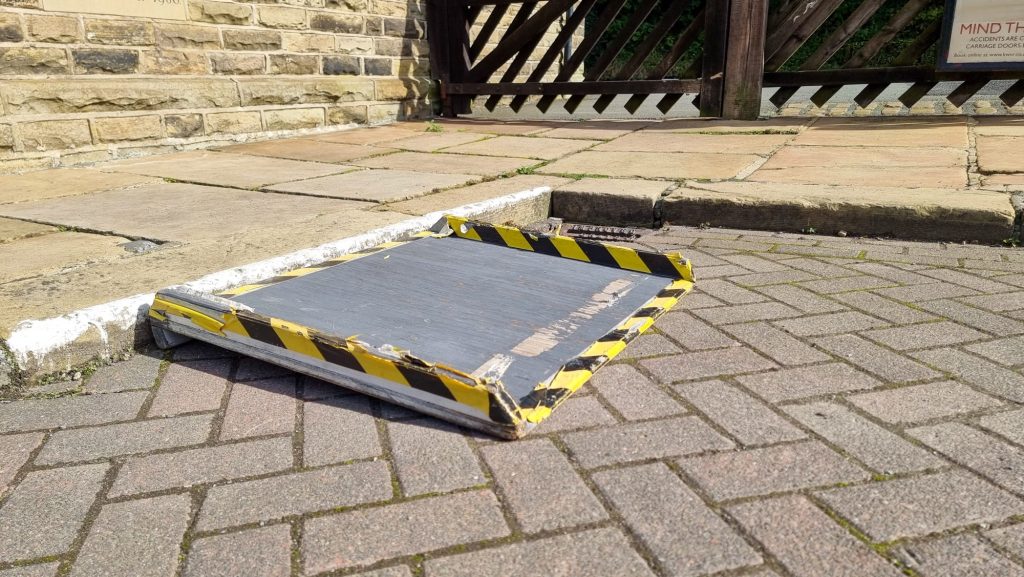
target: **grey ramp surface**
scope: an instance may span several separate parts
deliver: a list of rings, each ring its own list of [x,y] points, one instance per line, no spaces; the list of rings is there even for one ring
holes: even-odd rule
[[[427,361],[471,372],[504,355],[508,368],[500,378],[511,395],[518,399],[530,393],[534,387],[621,322],[669,284],[667,278],[451,237],[420,239],[343,264],[272,285],[232,298],[262,314],[303,325],[340,337],[353,337],[376,347],[389,344]]]

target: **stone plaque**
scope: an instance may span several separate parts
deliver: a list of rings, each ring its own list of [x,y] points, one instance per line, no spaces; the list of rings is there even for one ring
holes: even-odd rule
[[[187,0],[43,0],[43,9],[47,11],[53,11],[117,15],[166,19],[183,20],[187,19]]]

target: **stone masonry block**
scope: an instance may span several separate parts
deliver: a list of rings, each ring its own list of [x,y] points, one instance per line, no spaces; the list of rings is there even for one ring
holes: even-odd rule
[[[256,111],[249,112],[236,112],[214,113],[208,114],[206,117],[207,134],[216,134],[221,133],[232,134],[236,134],[260,132],[262,128],[260,113]]]
[[[220,24],[243,25],[250,24],[252,19],[252,6],[233,2],[222,2],[207,0],[194,0],[189,3],[189,16],[194,21],[202,21]]]
[[[326,32],[354,34],[362,34],[364,30],[363,16],[353,15],[348,15],[329,13],[314,13],[310,19],[310,29]]]
[[[24,148],[31,150],[49,150],[74,148],[92,143],[88,120],[82,119],[78,120],[65,120],[43,121],[21,124],[17,126]]]
[[[4,148],[9,149],[14,147],[13,126],[9,124],[0,124],[0,148]]]
[[[320,108],[305,108],[301,109],[270,110],[264,112],[264,119],[267,130],[291,130],[316,127],[324,125],[325,121],[324,109]]]
[[[141,72],[145,74],[164,75],[170,74],[177,75],[181,74],[202,75],[208,73],[207,61],[202,52],[190,51],[160,50],[153,51],[142,51],[141,56]]]
[[[78,74],[127,74],[137,72],[139,65],[139,53],[132,50],[73,50],[72,55],[74,63],[74,71]]]
[[[273,54],[269,56],[269,70],[271,74],[306,75],[312,75],[317,74],[320,62],[319,57],[314,55],[282,54]]]
[[[11,74],[62,74],[67,72],[68,66],[68,60],[64,50],[52,48],[16,47],[0,48],[0,75]]]
[[[174,48],[207,49],[215,49],[221,47],[220,31],[216,27],[199,25],[159,23],[155,25],[156,41],[159,46]]]
[[[148,115],[146,116],[138,116],[111,118],[99,118],[93,120],[93,127],[97,142],[103,142],[133,141],[162,138],[163,134],[163,129],[159,115]]]
[[[300,30],[308,28],[307,24],[306,11],[300,8],[287,7],[283,6],[260,6],[258,14],[259,20],[261,24],[269,28],[290,29]]]
[[[367,109],[366,105],[360,104],[351,104],[327,108],[327,124],[332,125],[363,124],[367,123]]]
[[[375,100],[390,100],[394,101],[421,98],[429,94],[430,88],[430,83],[427,79],[421,80],[406,78],[394,79],[396,78],[383,78],[374,81],[375,89]]]
[[[285,105],[315,103],[336,103],[373,100],[373,81],[366,79],[344,78],[326,78],[314,80],[288,78],[268,80],[258,79],[242,79],[237,82],[242,101],[242,106],[269,105]]]
[[[335,36],[328,34],[283,32],[282,35],[282,47],[285,51],[292,52],[313,52],[317,53],[334,52],[336,43]]]
[[[24,40],[24,34],[21,23],[20,15],[16,13],[6,13],[0,13],[0,42],[20,42]]]
[[[127,20],[109,20],[85,19],[85,37],[88,43],[123,46],[128,45],[153,45],[155,41],[155,31],[152,23],[143,21]]]
[[[336,38],[336,45],[335,50],[340,53],[347,54],[354,54],[365,55],[374,53],[374,46],[373,39],[363,36],[354,36],[338,35]]]
[[[82,37],[78,19],[70,16],[44,15],[27,14],[25,18],[26,30],[30,39],[36,42],[57,43],[70,43],[80,41]]]
[[[393,76],[393,60],[388,58],[368,58],[363,58],[364,64],[364,68],[365,74],[372,76]]]
[[[265,30],[235,29],[225,29],[223,33],[224,46],[229,49],[255,51],[277,50],[281,48],[282,41],[280,32]]]
[[[166,115],[164,118],[167,136],[175,138],[185,138],[204,134],[203,125],[203,119],[201,114],[182,114],[180,115]]]
[[[359,57],[343,55],[344,56],[325,56],[323,59],[323,74],[328,75],[360,75],[362,68]]]
[[[209,53],[210,68],[216,74],[245,75],[264,74],[266,71],[266,56],[262,54],[234,53]]]

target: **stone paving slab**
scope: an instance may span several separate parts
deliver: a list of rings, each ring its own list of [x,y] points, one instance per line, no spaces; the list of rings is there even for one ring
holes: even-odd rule
[[[99,167],[103,171],[144,175],[200,184],[245,188],[255,188],[271,184],[318,177],[350,171],[350,167],[330,164],[261,157],[257,160],[247,155],[222,152],[197,151],[177,154],[172,156],[161,156],[108,163]]]
[[[641,130],[595,147],[596,151],[639,152],[679,152],[745,154],[767,155],[793,138],[789,135],[768,134],[764,135],[742,134],[723,134],[713,135],[686,133],[674,133],[655,130]]]
[[[499,136],[493,139],[460,145],[445,150],[448,152],[503,157],[510,157],[531,158],[549,160],[561,157],[593,146],[593,141],[561,138],[552,138],[546,136],[540,139],[517,136]]]
[[[394,202],[425,195],[436,190],[464,185],[480,179],[479,176],[467,174],[439,174],[409,170],[382,169],[380,170],[359,170],[345,174],[281,184],[269,187],[268,190],[273,191],[372,202]]]
[[[0,176],[0,204],[41,200],[45,199],[71,196],[134,186],[159,181],[155,178],[132,174],[113,174],[87,169],[57,169],[14,175]]]
[[[291,139],[265,141],[228,146],[217,150],[230,153],[324,163],[344,163],[354,160],[387,153],[394,152],[393,148],[376,147],[354,144],[336,143],[306,139]]]
[[[906,569],[931,577],[967,558],[988,576],[1024,572],[1020,468],[1023,464],[1024,337],[964,325],[963,306],[1012,322],[1024,306],[1021,272],[1003,270],[1013,249],[672,226],[640,241],[693,255],[700,270],[720,269],[649,332],[522,442],[502,442],[229,354],[198,344],[175,350],[163,371],[150,355],[102,368],[63,396],[0,403],[0,509],[0,572],[52,575],[58,562],[66,575],[87,575],[97,567],[147,567],[184,575],[373,575],[377,577],[480,575],[500,566],[502,575],[561,575],[896,576]],[[233,440],[231,423],[275,423],[265,435]],[[810,274],[764,286],[749,285],[751,275]],[[115,531],[129,516],[153,531]],[[260,382],[284,383],[264,398]],[[971,328],[971,341],[949,327]],[[25,546],[25,534],[41,536]]]
[[[0,283],[6,283],[17,280],[34,277],[64,269],[84,266],[97,261],[113,261],[129,256],[121,245],[131,241],[123,237],[73,232],[58,232],[49,235],[26,238],[6,243],[0,244]],[[27,254],[32,256],[27,265],[24,258]]]
[[[584,151],[569,157],[558,160],[541,168],[540,172],[551,174],[568,174],[597,175],[615,177],[633,177],[653,179],[727,179],[732,178],[761,158],[755,155],[732,154],[635,152],[626,154],[616,152]]]
[[[538,163],[528,158],[507,156],[499,158],[478,155],[460,154],[450,154],[446,151],[441,153],[403,152],[357,161],[353,164],[370,168],[415,171],[433,175],[450,175],[469,174],[492,177],[514,172],[518,169]]]
[[[5,218],[0,218],[0,243],[5,243],[25,238],[44,235],[57,231],[57,228],[52,226],[24,221]]]

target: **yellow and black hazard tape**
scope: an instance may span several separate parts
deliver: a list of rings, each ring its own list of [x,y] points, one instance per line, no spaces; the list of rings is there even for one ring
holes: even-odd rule
[[[272,285],[316,272],[332,266],[343,264],[386,250],[403,245],[411,241],[436,235],[427,231],[416,234],[408,240],[387,242],[359,251],[338,256],[334,258],[283,273],[260,281],[216,293],[220,297],[227,298],[238,296]]]
[[[455,235],[459,237],[507,247],[649,274],[694,281],[691,264],[677,252],[663,253],[638,250],[606,243],[576,239],[564,236],[535,235],[513,227],[473,221],[461,217],[447,216],[448,224]]]
[[[201,329],[222,336],[227,332],[328,363],[377,377],[477,409],[488,416],[492,422],[505,425],[514,425],[522,421],[517,409],[517,404],[500,385],[494,385],[453,368],[427,362],[407,354],[397,354],[393,357],[373,352],[368,346],[352,338],[340,338],[284,320],[263,316],[250,311],[231,310],[218,319],[167,298],[162,298],[158,292],[149,312],[149,317],[165,323],[168,316],[183,317]]]
[[[528,395],[518,401],[519,414],[530,423],[539,423],[549,416],[552,410],[589,380],[595,372],[622,352],[631,341],[651,327],[657,319],[677,304],[680,299],[694,287],[692,280],[677,279],[647,302],[629,318],[623,321],[591,345],[578,356],[564,364],[552,377],[537,387]]]

